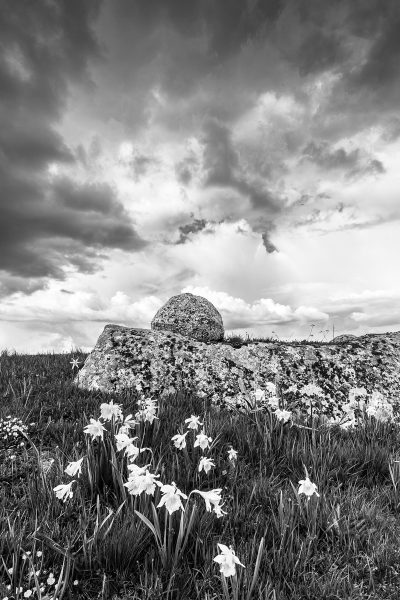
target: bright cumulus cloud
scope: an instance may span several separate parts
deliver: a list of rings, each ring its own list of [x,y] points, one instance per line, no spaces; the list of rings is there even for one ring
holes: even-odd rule
[[[9,2],[1,10],[0,36],[4,39],[4,73],[0,109],[2,128],[0,136],[0,347],[24,352],[65,351],[77,346],[90,351],[106,323],[148,328],[157,309],[173,295],[189,290],[210,299],[222,314],[226,331],[260,337],[328,339],[332,332],[359,334],[400,330],[400,284],[396,275],[400,252],[399,203],[400,118],[398,104],[400,51],[396,26],[400,13],[396,2],[371,2],[367,8],[352,0],[344,0],[339,9],[327,0],[311,0],[303,5],[287,0],[279,3],[231,1],[228,10],[223,2],[161,0],[145,3],[106,0],[80,4],[78,11],[64,2],[56,12],[46,0],[25,5]]]

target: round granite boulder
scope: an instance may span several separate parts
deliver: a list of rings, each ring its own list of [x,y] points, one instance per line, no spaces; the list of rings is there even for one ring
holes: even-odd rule
[[[333,343],[340,343],[351,342],[355,340],[357,340],[357,336],[356,336],[352,334],[343,334],[338,336],[337,336],[333,339]]]
[[[184,293],[172,297],[158,310],[151,323],[151,329],[159,331],[168,331],[180,334],[203,342],[212,341],[221,341],[224,337],[224,328],[222,318],[217,309],[206,298],[188,293]]]

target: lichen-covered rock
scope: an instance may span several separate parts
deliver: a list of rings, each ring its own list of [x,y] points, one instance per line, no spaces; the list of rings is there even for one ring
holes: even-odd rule
[[[337,336],[332,340],[334,343],[338,343],[349,342],[357,339],[357,336],[350,334],[343,334],[338,336]]]
[[[223,407],[244,406],[245,392],[259,388],[264,389],[268,382],[277,382],[285,403],[282,408],[292,409],[301,405],[304,399],[301,388],[313,382],[323,390],[323,414],[332,415],[332,409],[347,402],[349,389],[363,386],[368,392],[379,391],[393,405],[395,413],[400,395],[400,332],[377,335],[366,335],[344,343],[308,343],[250,342],[237,349],[226,343],[206,343],[194,340],[176,333],[107,325],[100,336],[93,351],[86,360],[75,381],[81,387],[112,392],[134,389],[139,383],[145,396],[155,398],[181,389],[188,390],[201,397],[207,397],[215,404]]]
[[[219,341],[224,339],[224,330],[222,318],[217,309],[206,298],[188,293],[184,293],[172,297],[158,310],[151,323],[151,329],[158,331],[168,331],[176,333],[201,341]]]

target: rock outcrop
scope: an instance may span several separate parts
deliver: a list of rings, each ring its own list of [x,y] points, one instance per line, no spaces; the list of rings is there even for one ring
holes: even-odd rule
[[[287,409],[302,400],[301,387],[314,382],[323,390],[325,414],[330,415],[331,407],[348,402],[348,393],[351,388],[364,387],[368,393],[379,390],[395,408],[400,392],[400,333],[374,334],[367,335],[339,343],[319,343],[247,342],[239,348],[232,347],[228,342],[208,343],[197,341],[176,333],[143,329],[135,329],[107,324],[75,381],[80,387],[116,392],[126,389],[134,389],[139,383],[145,396],[156,398],[179,389],[186,389],[223,407],[243,406],[246,390],[263,389],[267,383],[277,381]]]
[[[157,312],[151,323],[151,329],[157,331],[168,331],[186,336],[196,340],[205,342],[210,341],[221,341],[224,337],[224,328],[222,318],[217,309],[206,298],[188,293],[184,293],[171,297]]]

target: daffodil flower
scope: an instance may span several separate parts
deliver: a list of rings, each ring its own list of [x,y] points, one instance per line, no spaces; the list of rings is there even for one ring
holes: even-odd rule
[[[193,447],[200,446],[203,450],[209,447],[209,442],[211,442],[213,438],[205,436],[204,429],[203,429],[201,433],[196,436],[196,440]]]
[[[265,393],[264,391],[260,389],[256,389],[255,394],[254,392],[255,396],[256,402],[259,402],[265,399]]]
[[[198,469],[198,470],[200,473],[203,468],[207,475],[208,473],[213,466],[215,467],[215,465],[212,461],[212,460],[206,457],[203,457],[200,461]]]
[[[303,493],[307,495],[309,497],[313,495],[315,493],[319,498],[320,494],[316,491],[317,487],[316,484],[312,483],[309,478],[308,475],[305,480],[300,480],[299,482],[300,486],[298,492],[299,494]]]
[[[119,404],[114,405],[113,401],[111,399],[110,403],[102,403],[100,407],[101,411],[101,418],[102,418],[107,421],[112,419],[112,417],[115,417],[118,421],[118,419],[122,419],[122,412],[121,408]]]
[[[199,421],[200,417],[192,415],[191,416],[191,417],[185,420],[185,423],[188,423],[188,429],[190,429],[197,430],[200,425],[202,425],[204,424]]]
[[[282,420],[285,423],[291,418],[292,414],[290,411],[282,410],[281,411],[278,407],[274,413],[278,420]]]
[[[78,359],[72,359],[70,362],[71,366],[72,364],[72,369],[77,368],[78,370],[80,362]]]
[[[129,444],[125,449],[125,453],[127,457],[131,460],[135,460],[138,455],[140,451],[138,447],[133,444]]]
[[[103,431],[106,431],[106,429],[100,421],[96,421],[95,419],[91,418],[90,421],[91,423],[84,428],[84,433],[86,433],[92,436],[92,440],[93,440],[97,437],[99,437],[103,438]]]
[[[126,448],[134,442],[137,438],[138,437],[132,438],[131,438],[125,433],[119,433],[115,435],[115,437],[117,444],[117,451],[119,451]]]
[[[128,434],[130,429],[133,429],[137,423],[138,422],[132,419],[132,414],[128,414],[125,418],[119,429],[119,433],[124,433]]]
[[[147,495],[154,495],[156,483],[155,478],[160,477],[160,475],[156,475],[151,473],[146,469],[146,473],[144,474],[141,472],[132,472],[128,480],[124,485],[128,490],[129,493],[133,495],[140,495],[144,490]]]
[[[226,577],[232,576],[236,575],[236,569],[235,564],[239,564],[245,568],[245,566],[241,563],[239,559],[235,554],[235,553],[230,545],[229,549],[226,545],[218,543],[218,545],[221,551],[221,554],[212,559],[216,562],[220,564],[220,572]]]
[[[185,438],[188,433],[188,432],[183,433],[185,434],[177,434],[170,439],[175,442],[174,443],[174,444],[178,449],[182,449],[186,447],[186,440]]]
[[[232,447],[228,452],[228,457],[230,461],[233,461],[237,459],[237,451],[235,451]]]
[[[61,499],[64,503],[66,501],[68,497],[71,498],[73,497],[73,493],[71,489],[72,485],[76,480],[72,480],[69,484],[61,485],[56,486],[53,490],[56,494],[57,498]]]
[[[193,490],[191,493],[197,493],[201,495],[204,499],[206,504],[206,509],[209,513],[212,510],[211,505],[212,503],[214,507],[214,511],[218,516],[222,516],[222,514],[228,514],[223,512],[221,509],[220,504],[222,500],[221,496],[222,488],[219,488],[208,491]]]
[[[85,458],[83,457],[77,461],[70,462],[64,472],[71,476],[75,476],[78,472],[78,477],[81,473],[82,466],[82,462]]]
[[[180,497],[187,499],[187,495],[186,495],[179,490],[174,482],[170,485],[161,485],[160,488],[162,493],[164,494],[156,508],[158,508],[164,505],[167,507],[166,508],[170,515],[174,512],[179,509],[184,510]]]
[[[266,391],[273,395],[276,395],[276,385],[272,382],[266,382],[265,385]]]

